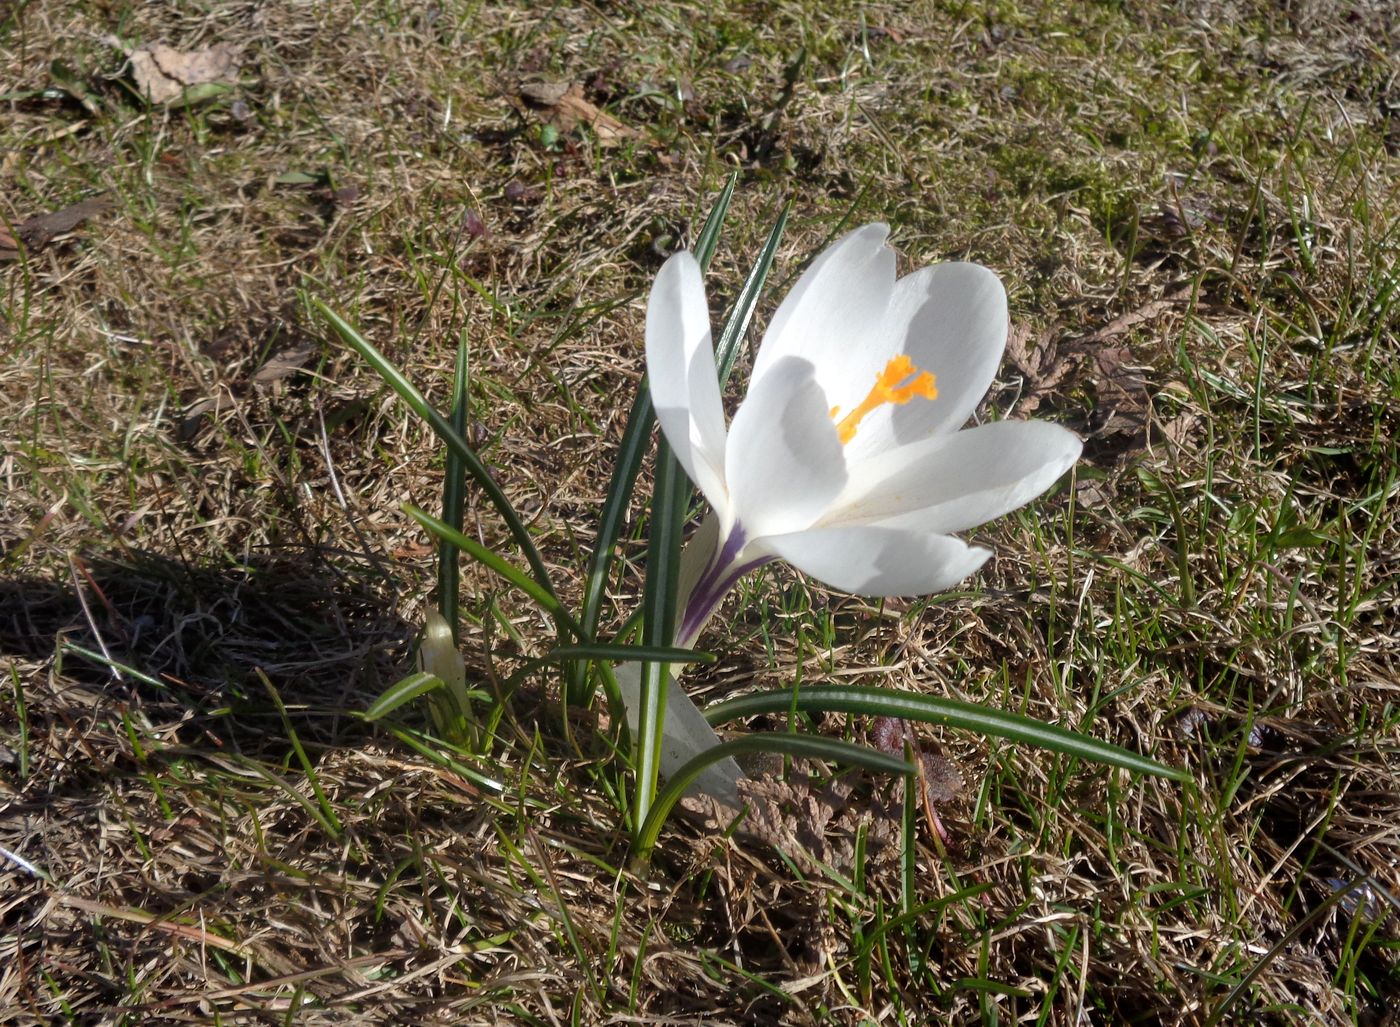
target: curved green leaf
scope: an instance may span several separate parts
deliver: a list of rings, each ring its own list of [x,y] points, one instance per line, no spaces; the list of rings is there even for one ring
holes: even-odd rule
[[[707,270],[718,244],[719,238],[738,182],[738,172],[732,172],[714,204],[696,240],[693,251],[702,272]]]
[[[795,695],[791,688],[752,693],[711,705],[704,712],[711,725],[742,717],[789,712],[839,712],[891,717],[940,724],[1027,744],[1140,773],[1182,781],[1190,780],[1182,769],[1168,767],[1152,759],[1054,724],[1047,724],[1027,716],[962,701],[871,686],[841,685],[820,685],[801,688]]]
[[[377,721],[402,706],[420,697],[443,687],[444,683],[438,676],[421,671],[409,675],[392,685],[376,699],[362,715],[363,719],[370,722]]]
[[[439,543],[438,570],[438,608],[452,632],[453,639],[457,641],[460,569],[457,550],[444,540]],[[449,446],[446,455],[442,505],[442,521],[457,531],[463,531],[466,493],[467,469],[460,455]],[[469,373],[467,336],[464,328],[459,337],[452,390],[451,426],[460,437],[466,437],[469,409]]]
[[[642,642],[645,646],[670,648],[676,620],[677,593],[685,514],[691,492],[691,483],[663,436],[658,441],[649,530],[647,566],[643,598]],[[635,825],[645,823],[658,785],[665,714],[668,662],[649,660],[642,662],[638,730],[634,744],[635,800]]]
[[[543,609],[577,636],[580,630],[553,592],[485,546],[411,504],[405,504],[403,508],[406,513],[441,540],[450,544],[484,565],[534,599]]]

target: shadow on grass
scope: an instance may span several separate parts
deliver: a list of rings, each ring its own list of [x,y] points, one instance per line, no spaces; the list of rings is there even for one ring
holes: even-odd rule
[[[302,740],[332,746],[367,733],[364,724],[346,713],[364,708],[402,669],[415,627],[394,614],[390,584],[369,569],[335,567],[320,556],[260,560],[237,566],[199,567],[148,552],[89,554],[75,561],[69,581],[32,577],[0,581],[0,655],[52,664],[56,694],[40,703],[51,714],[70,704],[94,712],[110,702],[112,714],[134,705],[163,718],[173,715],[246,755],[267,756],[269,746],[286,747],[286,732],[272,696],[259,677],[260,670],[276,690]]]

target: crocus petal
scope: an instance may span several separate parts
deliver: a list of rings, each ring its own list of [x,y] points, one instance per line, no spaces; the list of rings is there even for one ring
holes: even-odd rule
[[[720,744],[721,740],[699,710],[680,687],[675,687],[675,678],[668,676],[660,766],[662,776],[668,778],[692,758]],[[736,783],[743,775],[737,763],[730,757],[707,766],[686,793],[708,795],[736,809],[741,807]],[[638,663],[626,663],[614,666],[614,673],[624,702],[629,729],[635,739],[640,726],[641,668]]]
[[[926,267],[897,281],[884,322],[875,334],[887,340],[891,353],[907,353],[914,366],[936,376],[937,400],[915,399],[903,405],[881,407],[865,419],[851,445],[852,462],[900,443],[905,443],[956,430],[966,422],[986,392],[1002,359],[1009,325],[1005,291],[997,275],[981,265],[953,262]],[[857,383],[869,388],[869,380]]]
[[[1083,443],[1071,432],[1058,425],[1037,421],[997,422],[889,450],[850,468],[851,481],[821,524],[869,524],[941,534],[967,530],[1020,507],[1047,489],[1079,458]]]
[[[893,353],[871,353],[883,349],[871,332],[884,321],[894,285],[896,256],[885,244],[889,227],[872,223],[849,233],[828,247],[800,278],[773,315],[756,358],[750,382],[756,383],[785,357],[797,357],[813,363],[819,384],[831,395],[836,385],[856,379],[863,381],[867,391],[875,374]]]
[[[872,597],[925,595],[947,589],[975,572],[992,554],[986,549],[970,547],[957,538],[912,530],[865,526],[834,526],[763,539],[756,542],[814,578],[841,591]]]
[[[659,272],[649,297],[646,320],[646,356],[650,390],[657,418],[672,450],[687,474],[718,510],[729,505],[724,480],[725,421],[714,362],[710,321],[699,267],[691,253],[683,251],[671,256]]]
[[[700,526],[687,541],[681,553],[677,582],[677,618],[682,617],[691,595],[702,578],[711,561],[715,559],[720,540],[720,517],[712,510],[705,517]]]
[[[754,381],[731,426],[725,467],[734,513],[749,537],[797,531],[814,523],[846,485],[845,460],[823,391],[815,380],[811,362],[787,356],[775,363],[761,379]]]

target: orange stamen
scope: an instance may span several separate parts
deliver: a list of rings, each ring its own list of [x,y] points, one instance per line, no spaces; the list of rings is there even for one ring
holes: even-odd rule
[[[935,376],[929,372],[918,369],[907,355],[901,354],[890,360],[863,401],[852,411],[836,423],[838,436],[842,444],[848,443],[856,434],[860,421],[870,412],[887,403],[903,405],[916,396],[935,401],[938,395]],[[835,406],[830,413],[834,421],[840,409]]]

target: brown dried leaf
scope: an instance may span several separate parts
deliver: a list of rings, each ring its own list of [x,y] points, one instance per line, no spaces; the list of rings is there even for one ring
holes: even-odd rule
[[[846,778],[839,778],[819,787],[799,777],[787,780],[778,777],[756,776],[740,779],[738,787],[748,811],[737,831],[742,837],[778,848],[805,872],[818,872],[823,865],[847,871],[853,863],[856,837],[862,826],[869,832],[871,858],[877,861],[898,835],[897,817],[883,806],[852,801],[852,785]],[[735,811],[707,797],[692,797],[681,800],[681,807],[697,817],[708,831],[722,831],[734,820]]]
[[[1077,364],[1072,356],[1062,352],[1055,342],[1051,331],[1044,331],[1037,337],[1033,337],[1030,329],[1023,325],[1014,325],[1009,332],[1006,351],[1008,359],[1022,372],[1025,379],[1025,387],[1016,407],[1017,416],[1026,416],[1038,409],[1044,398],[1054,391],[1069,375]]]
[[[1012,325],[1006,347],[1007,358],[1025,377],[1025,388],[1016,408],[1017,416],[1026,416],[1037,410],[1045,398],[1072,377],[1087,370],[1095,388],[1103,418],[1093,434],[1136,433],[1143,427],[1149,400],[1140,374],[1131,368],[1133,357],[1128,347],[1103,345],[1139,325],[1153,321],[1190,298],[1191,289],[1182,289],[1123,313],[1087,335],[1058,344],[1051,329],[1034,336],[1025,325]]]
[[[1086,508],[1092,508],[1106,506],[1116,498],[1117,492],[1116,488],[1111,481],[1089,478],[1082,478],[1077,482],[1075,495],[1077,505]]]
[[[874,747],[891,755],[902,756],[904,751],[904,743],[907,736],[907,725],[904,720],[891,716],[878,716],[872,721],[870,729],[870,740]]]
[[[1097,430],[1097,434],[1123,433],[1134,434],[1144,427],[1149,402],[1142,376],[1132,368],[1133,356],[1127,346],[1099,346],[1092,350],[1091,371],[1095,385],[1099,412],[1103,418]]]
[[[132,76],[138,90],[153,104],[165,104],[180,98],[187,87],[220,82],[236,82],[238,46],[226,43],[196,51],[181,51],[163,44],[127,50]]]
[[[293,375],[311,358],[315,351],[315,346],[308,342],[302,342],[272,354],[269,358],[252,376],[252,382],[262,384],[277,381]]]
[[[1191,290],[1186,288],[1156,300],[1150,301],[1135,309],[1122,314],[1094,332],[1078,341],[1082,344],[1103,341],[1126,332],[1137,325],[1154,319],[1190,297]]]
[[[544,121],[563,133],[571,131],[581,123],[592,129],[600,145],[611,147],[638,136],[636,131],[599,108],[584,97],[582,87],[576,83],[528,83],[520,87],[520,96],[530,108],[538,112]]]
[[[1161,436],[1175,449],[1183,449],[1203,420],[1201,415],[1191,411],[1185,411],[1160,426]]]
[[[56,211],[32,217],[16,227],[14,237],[31,249],[37,249],[46,245],[56,237],[71,231],[88,218],[111,209],[115,204],[108,196],[99,196],[86,199]],[[9,248],[4,244],[9,235],[0,231],[0,249]]]
[[[183,409],[176,430],[177,439],[183,443],[192,442],[199,433],[207,417],[216,416],[223,411],[234,406],[236,401],[232,394],[221,388],[216,394],[192,401]]]
[[[935,803],[951,803],[961,795],[965,787],[963,775],[954,763],[941,754],[925,751],[921,755],[924,785],[927,787],[929,799]]]

